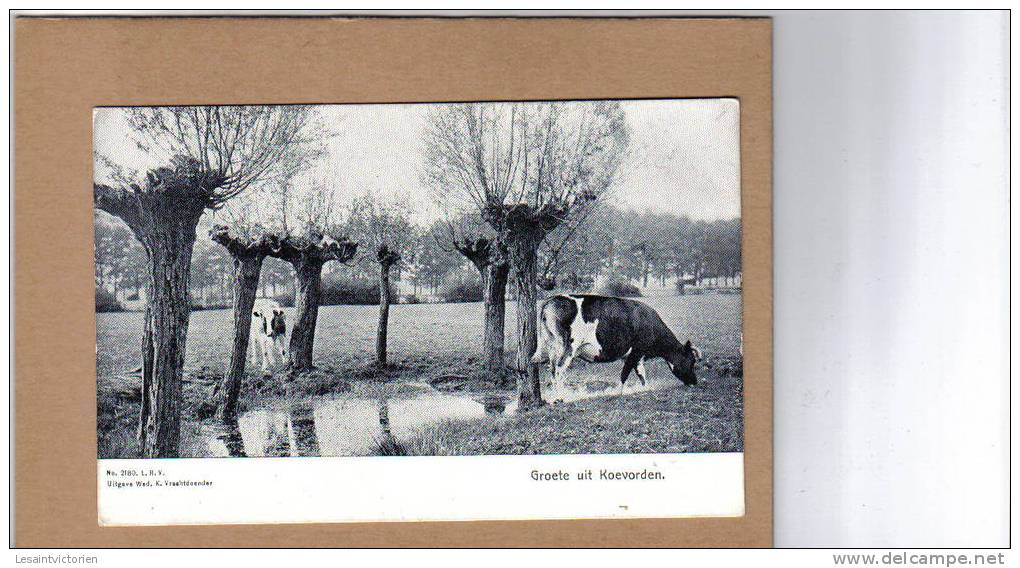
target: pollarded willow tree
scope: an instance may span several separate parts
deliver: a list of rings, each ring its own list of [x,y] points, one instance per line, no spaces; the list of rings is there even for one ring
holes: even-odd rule
[[[234,335],[228,372],[224,379],[220,418],[227,423],[234,422],[246,364],[252,314],[263,263],[266,257],[275,257],[289,262],[295,267],[296,287],[296,314],[289,345],[289,370],[295,374],[313,368],[314,335],[320,301],[321,273],[326,262],[333,261],[344,263],[353,258],[358,245],[343,238],[336,239],[314,231],[302,235],[267,232],[263,227],[251,228],[241,224],[216,225],[211,232],[211,238],[229,251],[234,262],[234,292],[233,307]]]
[[[538,248],[551,231],[594,204],[609,192],[629,142],[629,133],[623,111],[618,102],[552,102],[548,103],[490,103],[445,105],[430,113],[426,133],[424,178],[443,201],[476,212],[489,224],[507,250],[518,298],[516,339],[519,403],[523,408],[542,404],[538,367],[530,362],[537,345]]]
[[[235,421],[238,401],[246,363],[253,309],[264,260],[277,246],[273,235],[260,231],[260,227],[236,222],[229,225],[216,225],[210,232],[211,239],[226,248],[233,261],[233,302],[232,307],[234,330],[231,355],[227,373],[221,389],[223,400],[220,410],[220,417],[224,422],[231,423]]]
[[[351,230],[364,242],[366,253],[365,261],[377,263],[379,268],[379,281],[380,307],[376,343],[376,362],[379,367],[385,367],[387,363],[387,348],[389,315],[392,299],[391,273],[395,266],[398,270],[404,262],[410,262],[417,233],[411,221],[411,209],[404,198],[398,198],[387,200],[376,194],[368,193],[356,200],[352,209],[351,222]],[[369,258],[370,253],[375,255]]]
[[[140,151],[135,157],[97,154],[94,206],[122,219],[144,246],[148,261],[148,290],[142,344],[142,399],[138,434],[142,457],[177,457],[179,450],[183,368],[190,311],[189,285],[191,260],[198,222],[206,210],[215,209],[250,188],[301,169],[316,150],[309,143],[313,122],[310,107],[219,106],[211,107],[161,107],[105,110],[99,112],[124,112],[125,123],[123,144],[136,146]]]
[[[455,220],[447,220],[446,225],[449,240],[455,250],[470,261],[479,272],[483,290],[483,303],[485,311],[482,348],[484,365],[491,381],[498,385],[502,386],[506,378],[505,368],[505,300],[509,274],[509,263],[506,248],[493,231],[484,227],[477,215],[465,215]]]
[[[299,180],[279,185],[276,189],[280,207],[278,235],[279,247],[272,255],[291,264],[295,272],[295,320],[289,342],[289,369],[292,375],[313,369],[313,357],[315,333],[321,298],[322,270],[327,262],[347,263],[355,258],[359,245],[348,238],[349,219],[343,219],[336,187],[322,181]]]
[[[274,257],[291,263],[295,269],[296,316],[291,335],[288,366],[292,374],[312,368],[312,356],[319,303],[321,274],[324,264],[330,261],[346,262],[352,259],[358,246],[346,238],[335,217],[334,194],[321,184],[291,176],[279,180],[232,202],[222,212],[223,224],[216,224],[210,232],[211,239],[224,247],[233,258],[233,309],[234,333],[230,364],[221,389],[223,393],[220,416],[225,423],[234,423],[246,364],[252,314],[265,257]]]
[[[295,308],[295,318],[289,344],[290,359],[289,364],[291,374],[297,374],[314,368],[313,363],[314,340],[318,314],[321,300],[321,277],[324,265],[332,261],[343,263],[350,261],[356,253],[358,245],[343,237],[337,238],[329,234],[314,229],[304,234],[291,234],[280,242],[280,248],[271,255],[291,263],[294,268],[296,281]]]

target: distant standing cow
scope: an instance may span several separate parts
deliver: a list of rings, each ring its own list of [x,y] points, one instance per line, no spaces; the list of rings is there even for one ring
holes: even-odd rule
[[[264,374],[269,373],[271,368],[277,368],[285,365],[287,352],[286,343],[286,317],[282,307],[274,300],[266,298],[260,298],[255,301],[253,309],[252,327],[258,338],[258,347],[256,351]]]
[[[555,295],[544,302],[539,310],[538,333],[538,347],[532,359],[534,364],[547,363],[553,376],[553,402],[562,401],[562,389],[566,372],[576,356],[590,362],[604,363],[625,359],[621,375],[621,392],[631,372],[635,370],[642,384],[646,381],[645,359],[662,357],[675,375],[686,385],[696,385],[695,365],[701,354],[688,341],[682,345],[655,310],[640,301],[621,298],[584,294]]]

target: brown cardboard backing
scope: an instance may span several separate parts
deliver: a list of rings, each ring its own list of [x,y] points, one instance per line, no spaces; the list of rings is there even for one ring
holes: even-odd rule
[[[763,19],[550,19],[246,18],[20,18],[15,21],[15,442],[15,545],[22,547],[247,547],[674,546],[734,547],[772,545],[772,487],[771,20]],[[100,528],[97,521],[95,367],[92,234],[92,107],[104,105],[391,102],[708,97],[740,98],[744,260],[746,515],[740,518],[341,524]]]

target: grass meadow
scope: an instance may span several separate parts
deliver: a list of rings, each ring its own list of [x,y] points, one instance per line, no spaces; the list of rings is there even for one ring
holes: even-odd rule
[[[743,445],[743,378],[740,345],[741,296],[737,294],[675,295],[667,292],[641,299],[656,309],[681,340],[690,339],[704,354],[697,387],[683,387],[662,361],[648,362],[650,388],[617,396],[622,362],[598,365],[577,361],[570,378],[581,391],[602,389],[607,393],[525,413],[508,413],[498,419],[442,420],[405,439],[395,453],[438,455],[742,451]],[[374,345],[378,311],[377,306],[329,306],[320,308],[314,358],[318,371],[288,381],[280,376],[260,377],[251,360],[242,400],[242,411],[355,392],[398,397],[401,391],[428,388],[475,393],[499,390],[487,384],[480,365],[483,306],[479,303],[457,304],[402,304],[391,307],[389,335],[390,368],[380,373],[374,366]],[[99,457],[133,457],[138,401],[132,385],[125,386],[124,373],[140,365],[141,312],[97,313],[98,449]],[[185,415],[182,425],[183,452],[204,455],[195,445],[204,424],[211,421],[215,408],[214,388],[228,365],[232,329],[230,310],[194,311],[190,323],[185,366]],[[515,305],[507,303],[507,357],[514,355]]]

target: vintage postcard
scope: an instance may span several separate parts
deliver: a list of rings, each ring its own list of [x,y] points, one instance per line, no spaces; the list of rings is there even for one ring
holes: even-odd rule
[[[745,513],[740,102],[734,98],[251,106],[98,107],[93,114],[98,487],[100,525],[144,525],[515,519],[738,517]]]

